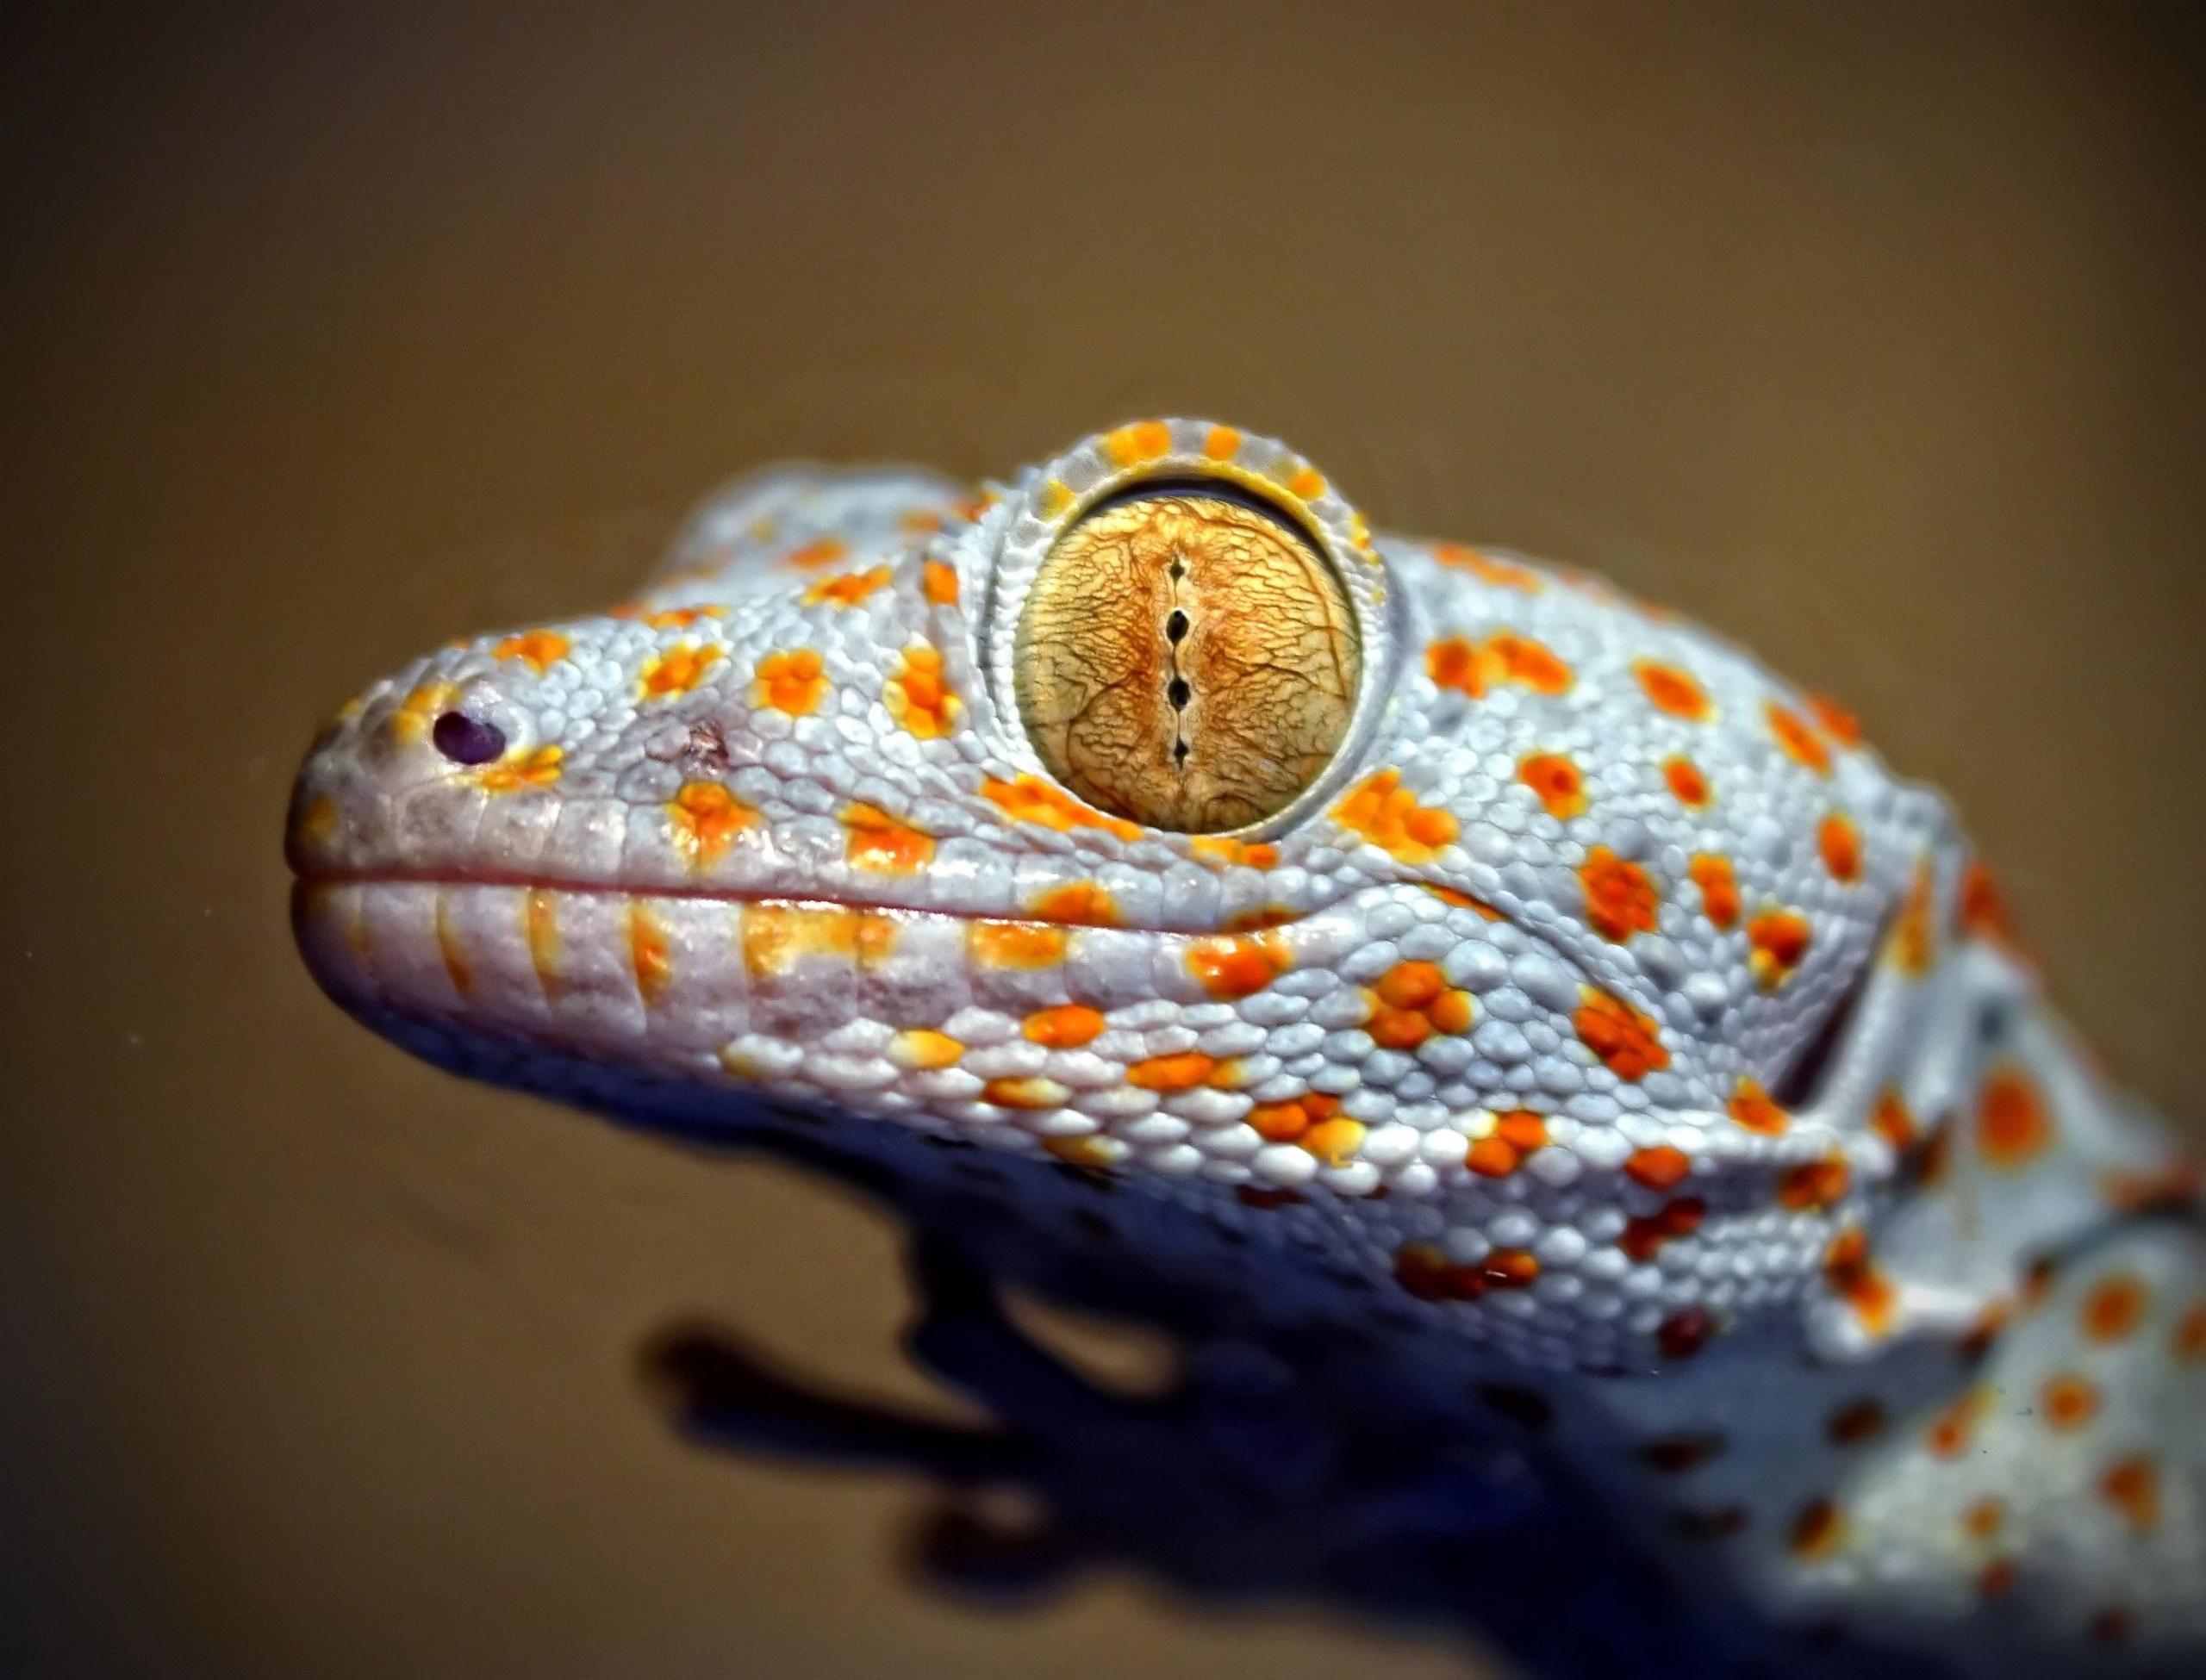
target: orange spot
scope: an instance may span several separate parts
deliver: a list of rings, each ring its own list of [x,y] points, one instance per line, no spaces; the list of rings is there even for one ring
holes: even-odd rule
[[[808,715],[816,710],[828,687],[819,652],[808,648],[770,652],[758,665],[754,683],[754,704],[779,710],[793,716]]]
[[[1587,807],[1581,771],[1569,757],[1561,754],[1537,753],[1526,756],[1518,766],[1518,779],[1533,790],[1550,816],[1563,821],[1583,814]]]
[[[719,645],[683,643],[670,647],[645,663],[639,678],[641,697],[646,700],[677,697],[693,690],[723,655]]]
[[[1977,1576],[1977,1587],[1980,1596],[1986,1599],[1996,1599],[2012,1590],[2018,1578],[2018,1567],[2012,1559],[2002,1558],[1987,1562]]]
[[[1066,1087],[1051,1080],[1032,1076],[997,1078],[985,1082],[981,1099],[998,1106],[1025,1111],[1044,1111],[1059,1107],[1069,1094]]]
[[[1966,1449],[1976,1423],[1991,1404],[1991,1394],[1979,1385],[1966,1391],[1938,1412],[1925,1428],[1923,1439],[1926,1448],[1934,1457],[1947,1460],[1957,1459]]]
[[[942,562],[929,560],[923,565],[923,591],[925,598],[931,604],[940,606],[954,605],[959,600],[959,586],[957,574],[952,567]]]
[[[1456,818],[1444,809],[1420,805],[1411,791],[1401,786],[1399,771],[1387,768],[1370,776],[1333,808],[1332,814],[1337,823],[1406,864],[1430,862],[1440,848],[1455,841],[1460,831]]]
[[[1742,1076],[1727,1106],[1731,1117],[1742,1129],[1765,1136],[1782,1134],[1790,1124],[1790,1116],[1770,1096],[1760,1083],[1750,1077]]]
[[[1436,1030],[1443,1033],[1459,1034],[1468,1030],[1474,1017],[1474,1009],[1469,992],[1461,990],[1451,990],[1435,1000],[1426,1011],[1427,1017]]]
[[[1879,1336],[1889,1333],[1897,1293],[1888,1277],[1876,1266],[1869,1253],[1866,1234],[1854,1226],[1838,1234],[1826,1249],[1823,1265],[1826,1279],[1834,1292],[1848,1301],[1867,1331]]]
[[[1106,1029],[1105,1017],[1094,1009],[1082,1005],[1065,1005],[1045,1009],[1027,1017],[1021,1030],[1027,1039],[1052,1048],[1071,1048],[1088,1043]]]
[[[1373,1011],[1365,1028],[1377,1044],[1389,1049],[1412,1050],[1431,1036],[1432,1026],[1422,1011],[1401,1010],[1381,1005]]]
[[[1807,918],[1794,911],[1770,909],[1753,918],[1747,927],[1750,949],[1748,963],[1758,984],[1765,990],[1774,990],[1790,979],[1805,956],[1811,940],[1811,926]]]
[[[565,656],[572,646],[568,638],[556,632],[539,629],[507,637],[494,648],[494,656],[502,659],[519,659],[529,664],[540,676],[551,664]]]
[[[2185,1364],[2206,1360],[2206,1298],[2203,1298],[2187,1310],[2177,1325],[2172,1340],[2173,1351],[2177,1359]]]
[[[1505,919],[1501,912],[1470,894],[1443,885],[1424,882],[1424,889],[1449,906],[1470,911],[1490,921],[1499,921]]]
[[[1903,1154],[1914,1146],[1919,1137],[1919,1127],[1897,1089],[1887,1087],[1880,1095],[1871,1117],[1872,1127],[1891,1144],[1895,1152]]]
[[[1712,708],[1704,688],[1691,674],[1673,665],[1643,660],[1634,663],[1633,669],[1651,705],[1666,714],[1696,722],[1706,721]]]
[[[1398,1008],[1420,1008],[1436,999],[1446,987],[1445,979],[1438,967],[1430,961],[1414,961],[1397,963],[1380,978],[1374,989],[1385,1003]]]
[[[1830,739],[1849,749],[1860,745],[1861,734],[1859,719],[1828,696],[1821,694],[1812,694],[1807,697],[1807,705],[1817,725]]]
[[[1350,1164],[1364,1139],[1367,1129],[1359,1122],[1346,1117],[1334,1117],[1311,1126],[1299,1140],[1302,1148],[1328,1167],[1337,1167]]]
[[[1467,1152],[1466,1165],[1473,1172],[1486,1177],[1506,1177],[1520,1166],[1524,1157],[1549,1143],[1544,1118],[1535,1111],[1517,1109],[1498,1116],[1492,1133],[1473,1142]]]
[[[936,844],[931,837],[869,805],[855,801],[844,810],[839,819],[848,831],[845,857],[852,867],[881,873],[907,874],[916,873],[932,860]]]
[[[2069,1372],[2049,1378],[2041,1391],[2041,1405],[2048,1428],[2064,1433],[2080,1428],[2097,1416],[2102,1404],[2097,1389],[2088,1379]]]
[[[1150,1057],[1134,1063],[1127,1071],[1128,1082],[1140,1088],[1167,1093],[1190,1090],[1211,1080],[1219,1065],[1213,1058],[1198,1052],[1187,1051]]]
[[[2098,1343],[2121,1341],[2134,1332],[2144,1316],[2148,1298],[2143,1284],[2132,1274],[2119,1272],[2099,1279],[2086,1295],[2081,1308],[2081,1324],[2085,1338]]]
[[[1741,900],[1733,868],[1728,858],[1716,854],[1694,854],[1688,865],[1688,875],[1701,891],[1703,912],[1717,930],[1727,931],[1736,925],[1741,910]]]
[[[981,792],[1014,821],[1031,823],[1061,833],[1081,828],[1099,828],[1130,842],[1141,837],[1142,831],[1137,824],[1095,812],[1046,781],[1030,774],[1022,774],[1008,782],[991,778],[983,783]]]
[[[1654,1021],[1621,1000],[1589,986],[1581,989],[1584,1001],[1572,1019],[1580,1039],[1620,1079],[1636,1082],[1648,1073],[1668,1067],[1670,1058],[1660,1041]]]
[[[1797,1515],[1788,1537],[1788,1544],[1794,1555],[1810,1562],[1827,1558],[1837,1551],[1845,1538],[1846,1526],[1841,1512],[1834,1502],[1824,1496],[1810,1502]]]
[[[1115,1163],[1119,1153],[1108,1140],[1093,1135],[1079,1136],[1044,1139],[1043,1147],[1049,1154],[1069,1165],[1090,1171],[1100,1171]]]
[[[943,674],[943,657],[939,649],[921,641],[906,648],[896,671],[884,686],[883,700],[892,717],[913,736],[924,739],[939,738],[949,732],[962,709],[962,703],[949,688]]]
[[[1669,790],[1680,804],[1696,809],[1704,807],[1711,801],[1711,791],[1704,775],[1691,759],[1682,756],[1673,756],[1664,762],[1663,773]]]
[[[1480,1264],[1480,1275],[1490,1287],[1527,1288],[1541,1273],[1540,1262],[1530,1252],[1519,1248],[1503,1248],[1492,1250]]]
[[[1326,494],[1327,483],[1323,476],[1306,465],[1293,474],[1287,482],[1287,487],[1291,493],[1305,501],[1313,501]]]
[[[1221,425],[1210,426],[1206,434],[1203,451],[1209,459],[1222,461],[1231,459],[1237,453],[1242,443],[1241,434],[1234,428]]]
[[[1172,446],[1169,428],[1161,421],[1150,420],[1131,424],[1111,432],[1102,440],[1104,451],[1119,468],[1129,468],[1167,454]]]
[[[1093,880],[1080,880],[1046,890],[1031,900],[1031,908],[1038,918],[1059,924],[1089,926],[1113,926],[1119,924],[1119,912],[1112,893]]]
[[[524,909],[524,931],[533,968],[546,998],[556,996],[559,985],[558,966],[560,948],[556,899],[551,891],[537,887],[527,891]]]
[[[1426,668],[1430,679],[1439,688],[1457,690],[1474,699],[1485,694],[1486,682],[1479,651],[1461,636],[1452,636],[1430,643],[1426,650]]]
[[[641,620],[646,626],[657,629],[688,628],[706,618],[717,619],[725,616],[725,608],[716,605],[699,605],[684,607],[664,609],[643,615]]]
[[[1654,1260],[1664,1242],[1692,1235],[1700,1226],[1705,1212],[1704,1203],[1698,1198],[1680,1198],[1669,1202],[1652,1214],[1631,1217],[1618,1239],[1618,1245],[1632,1260],[1643,1263]]]
[[[757,812],[720,783],[694,781],[684,784],[665,807],[672,826],[672,841],[694,868],[703,868],[715,862],[725,853],[737,834],[757,821]]]
[[[1549,695],[1560,695],[1573,685],[1571,669],[1541,642],[1508,632],[1500,632],[1488,638],[1484,649],[1499,665],[1499,680],[1510,681]]]
[[[1935,953],[1935,937],[1932,922],[1935,881],[1928,859],[1919,862],[1899,910],[1891,943],[1892,957],[1904,973],[1917,976],[1928,971]]]
[[[1338,1098],[1322,1093],[1312,1092],[1293,1100],[1257,1105],[1246,1117],[1247,1123],[1270,1142],[1288,1142],[1297,1141],[1312,1126],[1328,1119],[1338,1110]]]
[[[1826,868],[1836,880],[1851,884],[1860,878],[1863,862],[1860,837],[1857,825],[1843,813],[1833,812],[1823,818],[1818,828],[1818,847]]]
[[[1196,857],[1220,866],[1243,865],[1257,869],[1267,869],[1277,863],[1277,848],[1264,843],[1249,843],[1229,837],[1194,836],[1189,838],[1190,849]]]
[[[1848,1403],[1832,1415],[1826,1425],[1826,1434],[1835,1446],[1854,1447],[1883,1433],[1890,1421],[1885,1407],[1873,1397],[1866,1397]]]
[[[564,749],[558,745],[542,744],[516,757],[487,767],[477,777],[478,785],[489,793],[508,793],[527,788],[547,787],[558,781],[562,772]]]
[[[840,574],[819,579],[806,590],[802,598],[804,605],[830,604],[842,607],[857,607],[890,582],[891,569],[884,565],[860,573]]]
[[[835,563],[844,558],[848,551],[845,544],[835,538],[823,538],[801,546],[784,557],[783,564],[799,570],[818,570]]]
[[[2005,1066],[1991,1072],[1985,1079],[1979,1097],[1975,1123],[1979,1152],[1989,1167],[2011,1171],[2025,1165],[2041,1153],[2051,1142],[2051,1126],[2041,1099],[2034,1084],[2016,1068]]]
[[[1843,1155],[1834,1154],[1817,1160],[1800,1163],[1785,1170],[1779,1178],[1777,1190],[1779,1204],[1793,1211],[1825,1210],[1844,1198],[1850,1184],[1850,1168]]]
[[[1960,925],[1966,933],[2018,953],[2022,947],[2007,900],[1994,875],[1979,862],[1972,861],[1964,868],[1958,914]]]
[[[976,920],[968,924],[967,943],[969,959],[978,965],[994,968],[1040,968],[1062,963],[1068,949],[1069,936],[1062,928],[1031,922]]]
[[[1397,963],[1383,975],[1370,995],[1374,1008],[1367,1027],[1375,1042],[1387,1048],[1413,1049],[1436,1030],[1459,1032],[1468,1025],[1474,1013],[1468,994],[1449,989],[1440,969],[1430,961],[1414,961]]]
[[[861,967],[874,967],[893,950],[896,932],[895,923],[884,914],[842,908],[780,904],[750,904],[744,908],[741,938],[744,960],[751,973],[760,976],[785,972],[802,957],[825,956],[854,962]]]
[[[1578,873],[1586,895],[1587,919],[1592,927],[1611,943],[1625,943],[1634,933],[1654,931],[1660,897],[1651,879],[1639,864],[1623,858],[1605,845],[1593,846]]]
[[[1798,763],[1819,775],[1828,775],[1831,767],[1829,750],[1823,739],[1798,715],[1774,700],[1766,703],[1766,719],[1780,748]]]
[[[1996,1496],[1987,1496],[1972,1503],[1962,1512],[1961,1525],[1966,1536],[1979,1543],[1988,1543],[1997,1536],[2004,1524],[2005,1509],[2003,1502]]]
[[[1647,1188],[1667,1192],[1683,1180],[1691,1171],[1692,1162],[1684,1152],[1668,1144],[1638,1148],[1626,1160],[1623,1168],[1626,1176]]]
[[[1224,1000],[1238,999],[1262,990],[1291,966],[1291,958],[1283,941],[1274,935],[1258,934],[1250,936],[1200,940],[1189,947],[1185,958],[1186,965],[1212,997]]]
[[[1681,1360],[1695,1356],[1717,1333],[1719,1326],[1709,1310],[1698,1306],[1686,1307],[1667,1316],[1657,1327],[1655,1340],[1658,1351],[1667,1359]]]
[[[1432,557],[1443,565],[1469,571],[1490,584],[1528,593],[1536,592],[1542,583],[1537,573],[1520,564],[1491,557],[1463,544],[1443,543],[1432,544]]]
[[[633,900],[628,907],[627,927],[631,963],[641,999],[647,1007],[656,1004],[673,979],[666,927],[642,905]]]

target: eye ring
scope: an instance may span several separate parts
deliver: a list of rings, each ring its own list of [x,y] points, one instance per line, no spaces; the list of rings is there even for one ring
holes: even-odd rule
[[[975,631],[992,712],[1011,726],[997,737],[1005,755],[1094,809],[1155,831],[1260,838],[1282,832],[1341,791],[1374,733],[1405,642],[1405,608],[1361,516],[1303,459],[1274,441],[1202,420],[1144,421],[1092,436],[1013,486],[1000,512],[970,531],[952,558],[981,583]],[[1075,580],[1114,521],[1133,525],[1174,500],[1208,503],[1206,516],[1228,528],[1212,552],[1254,542],[1279,576],[1299,575],[1287,620],[1324,624],[1337,640],[1325,728],[1271,729],[1266,696],[1223,682],[1236,663],[1205,644],[1227,620],[1259,625],[1269,609],[1252,597],[1248,612],[1236,612],[1231,567],[1211,567],[1200,602],[1164,597],[1145,594],[1137,616],[1150,650],[1126,669],[1142,668],[1149,775],[1176,794],[1130,797],[1116,768],[1089,750],[1084,775],[1062,738],[1068,707],[1036,703],[1106,630],[1110,591],[1060,635],[1056,676],[1037,675],[1035,626],[1083,593],[1056,588],[1051,575],[1070,563]],[[1223,720],[1239,727],[1241,756],[1278,759],[1239,787],[1198,787],[1233,737],[1209,727]],[[1199,733],[1163,726],[1175,719]]]

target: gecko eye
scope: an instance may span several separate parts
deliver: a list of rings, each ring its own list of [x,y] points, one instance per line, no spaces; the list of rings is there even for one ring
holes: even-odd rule
[[[1343,582],[1324,556],[1283,513],[1220,486],[1149,485],[1100,503],[1059,536],[1040,564],[1019,617],[1014,666],[1018,706],[1035,748],[1052,775],[1090,805],[1154,828],[1212,833],[1253,824],[1282,809],[1314,781],[1339,748],[1354,709],[1362,665],[1356,621]]]
[[[447,758],[458,763],[472,766],[493,762],[503,755],[508,745],[505,735],[495,725],[454,709],[441,712],[432,725],[432,739],[437,750]]]

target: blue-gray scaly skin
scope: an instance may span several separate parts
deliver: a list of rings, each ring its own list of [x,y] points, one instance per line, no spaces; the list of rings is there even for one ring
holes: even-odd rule
[[[1457,545],[1376,535],[1309,464],[1266,439],[1184,419],[1118,427],[981,496],[919,471],[784,469],[739,482],[706,506],[647,591],[605,616],[452,643],[348,703],[302,769],[291,828],[302,945],[324,986],[377,1030],[458,1069],[691,1128],[771,1103],[827,1114],[854,1153],[924,1134],[1110,1177],[1156,1213],[1154,1264],[1281,1322],[1384,1323],[1409,1360],[1537,1384],[1558,1409],[1557,1447],[1684,1575],[1716,1570],[1780,1622],[1855,1617],[1969,1668],[2165,1666],[2206,1647],[2206,1253],[2194,1228],[2133,1216],[2189,1185],[2169,1138],[2101,1079],[2050,1011],[1940,798],[1892,777],[1845,719],[1705,632],[1584,577]],[[1139,694],[1108,752],[1068,758],[1048,694],[1081,717],[1141,661],[1146,607],[1061,594],[1079,567],[1129,565],[1141,541],[1178,557],[1156,599],[1187,600],[1156,648],[1197,675],[1164,703]],[[1047,1173],[1009,1170],[1003,1192],[1040,1225]],[[1192,833],[1158,824],[1162,811],[1227,812],[1237,826]],[[1206,544],[1252,542],[1278,562],[1261,580]],[[1144,719],[1181,735],[1179,756],[1145,757]],[[1681,1509],[1717,1538],[1681,1549]]]

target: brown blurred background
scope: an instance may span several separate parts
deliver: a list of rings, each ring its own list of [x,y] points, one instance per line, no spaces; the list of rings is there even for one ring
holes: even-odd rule
[[[2206,1112],[2195,953],[2206,940],[2196,567],[2206,509],[2200,28],[2176,8],[1135,7],[958,22],[527,7],[500,22],[427,6],[370,17],[315,7],[16,20],[4,65],[5,789],[0,1171],[0,1671],[9,1674],[1430,1676],[1465,1671],[1464,1650],[1296,1609],[1220,1617],[1107,1578],[1034,1615],[988,1617],[918,1593],[894,1562],[913,1486],[709,1458],[672,1438],[638,1385],[636,1345],[671,1315],[718,1316],[824,1377],[918,1397],[892,1351],[904,1304],[882,1225],[786,1171],[704,1160],[419,1069],[351,1026],[318,997],[290,949],[278,837],[288,775],[315,721],[366,676],[459,630],[584,609],[623,592],[688,501],[732,470],[782,454],[913,458],[978,476],[1133,414],[1183,408],[1286,434],[1383,524],[1503,541],[1610,570],[1855,703],[1896,764],[1951,788],[2012,888],[2076,1017],[2145,1092],[2185,1117]]]

